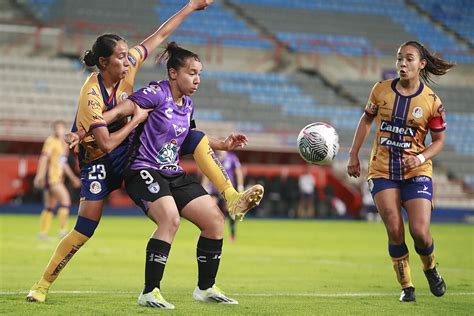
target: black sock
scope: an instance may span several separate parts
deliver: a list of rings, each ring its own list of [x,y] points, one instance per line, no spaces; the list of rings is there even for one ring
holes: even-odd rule
[[[214,285],[221,257],[223,240],[221,239],[217,240],[213,239],[210,239],[200,236],[197,246],[198,275],[198,285],[201,290],[208,289]]]
[[[146,253],[145,276],[145,287],[143,293],[145,294],[152,291],[155,287],[159,289],[160,287],[160,282],[163,276],[164,271],[167,259],[170,251],[171,245],[164,241],[156,239],[150,239],[147,245]]]

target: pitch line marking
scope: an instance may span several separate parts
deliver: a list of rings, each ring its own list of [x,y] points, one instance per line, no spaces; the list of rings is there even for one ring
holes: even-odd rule
[[[263,297],[286,297],[284,296],[292,297],[325,297],[329,298],[334,297],[366,297],[377,296],[381,297],[386,296],[390,296],[399,295],[394,292],[392,293],[236,293],[230,294],[236,296]],[[135,294],[138,292],[124,291],[49,291],[50,294]],[[447,295],[450,296],[473,296],[474,292],[448,292]],[[14,295],[27,294],[29,291],[1,291],[0,295]],[[431,294],[427,293],[417,293],[417,296],[431,296]]]

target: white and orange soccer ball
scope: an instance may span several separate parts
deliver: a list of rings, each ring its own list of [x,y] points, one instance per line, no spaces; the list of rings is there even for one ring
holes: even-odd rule
[[[300,156],[307,162],[312,164],[323,165],[331,163],[335,158],[339,150],[339,137],[334,127],[329,124],[322,122],[315,122],[304,127],[300,132],[297,139],[297,146]]]

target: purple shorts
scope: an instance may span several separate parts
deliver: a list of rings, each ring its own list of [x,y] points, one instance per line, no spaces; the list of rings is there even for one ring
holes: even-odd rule
[[[425,176],[418,176],[405,180],[392,180],[381,178],[369,179],[368,181],[369,189],[373,198],[374,198],[377,193],[383,190],[395,188],[400,190],[401,198],[402,202],[404,202],[412,199],[423,198],[432,201],[433,199],[433,193],[432,178]]]

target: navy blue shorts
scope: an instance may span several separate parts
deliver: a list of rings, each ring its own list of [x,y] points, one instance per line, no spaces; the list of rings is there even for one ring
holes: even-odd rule
[[[401,198],[402,202],[418,198],[423,198],[432,201],[433,199],[433,193],[432,178],[425,176],[418,176],[405,180],[391,180],[382,178],[368,179],[369,190],[371,192],[373,199],[377,193],[383,190],[388,189],[394,188],[400,190]]]
[[[124,173],[128,160],[127,149],[127,145],[121,145],[114,150],[109,154],[104,156],[89,163],[81,163],[81,200],[92,200],[90,201],[102,200],[115,190],[121,187],[123,181]]]

